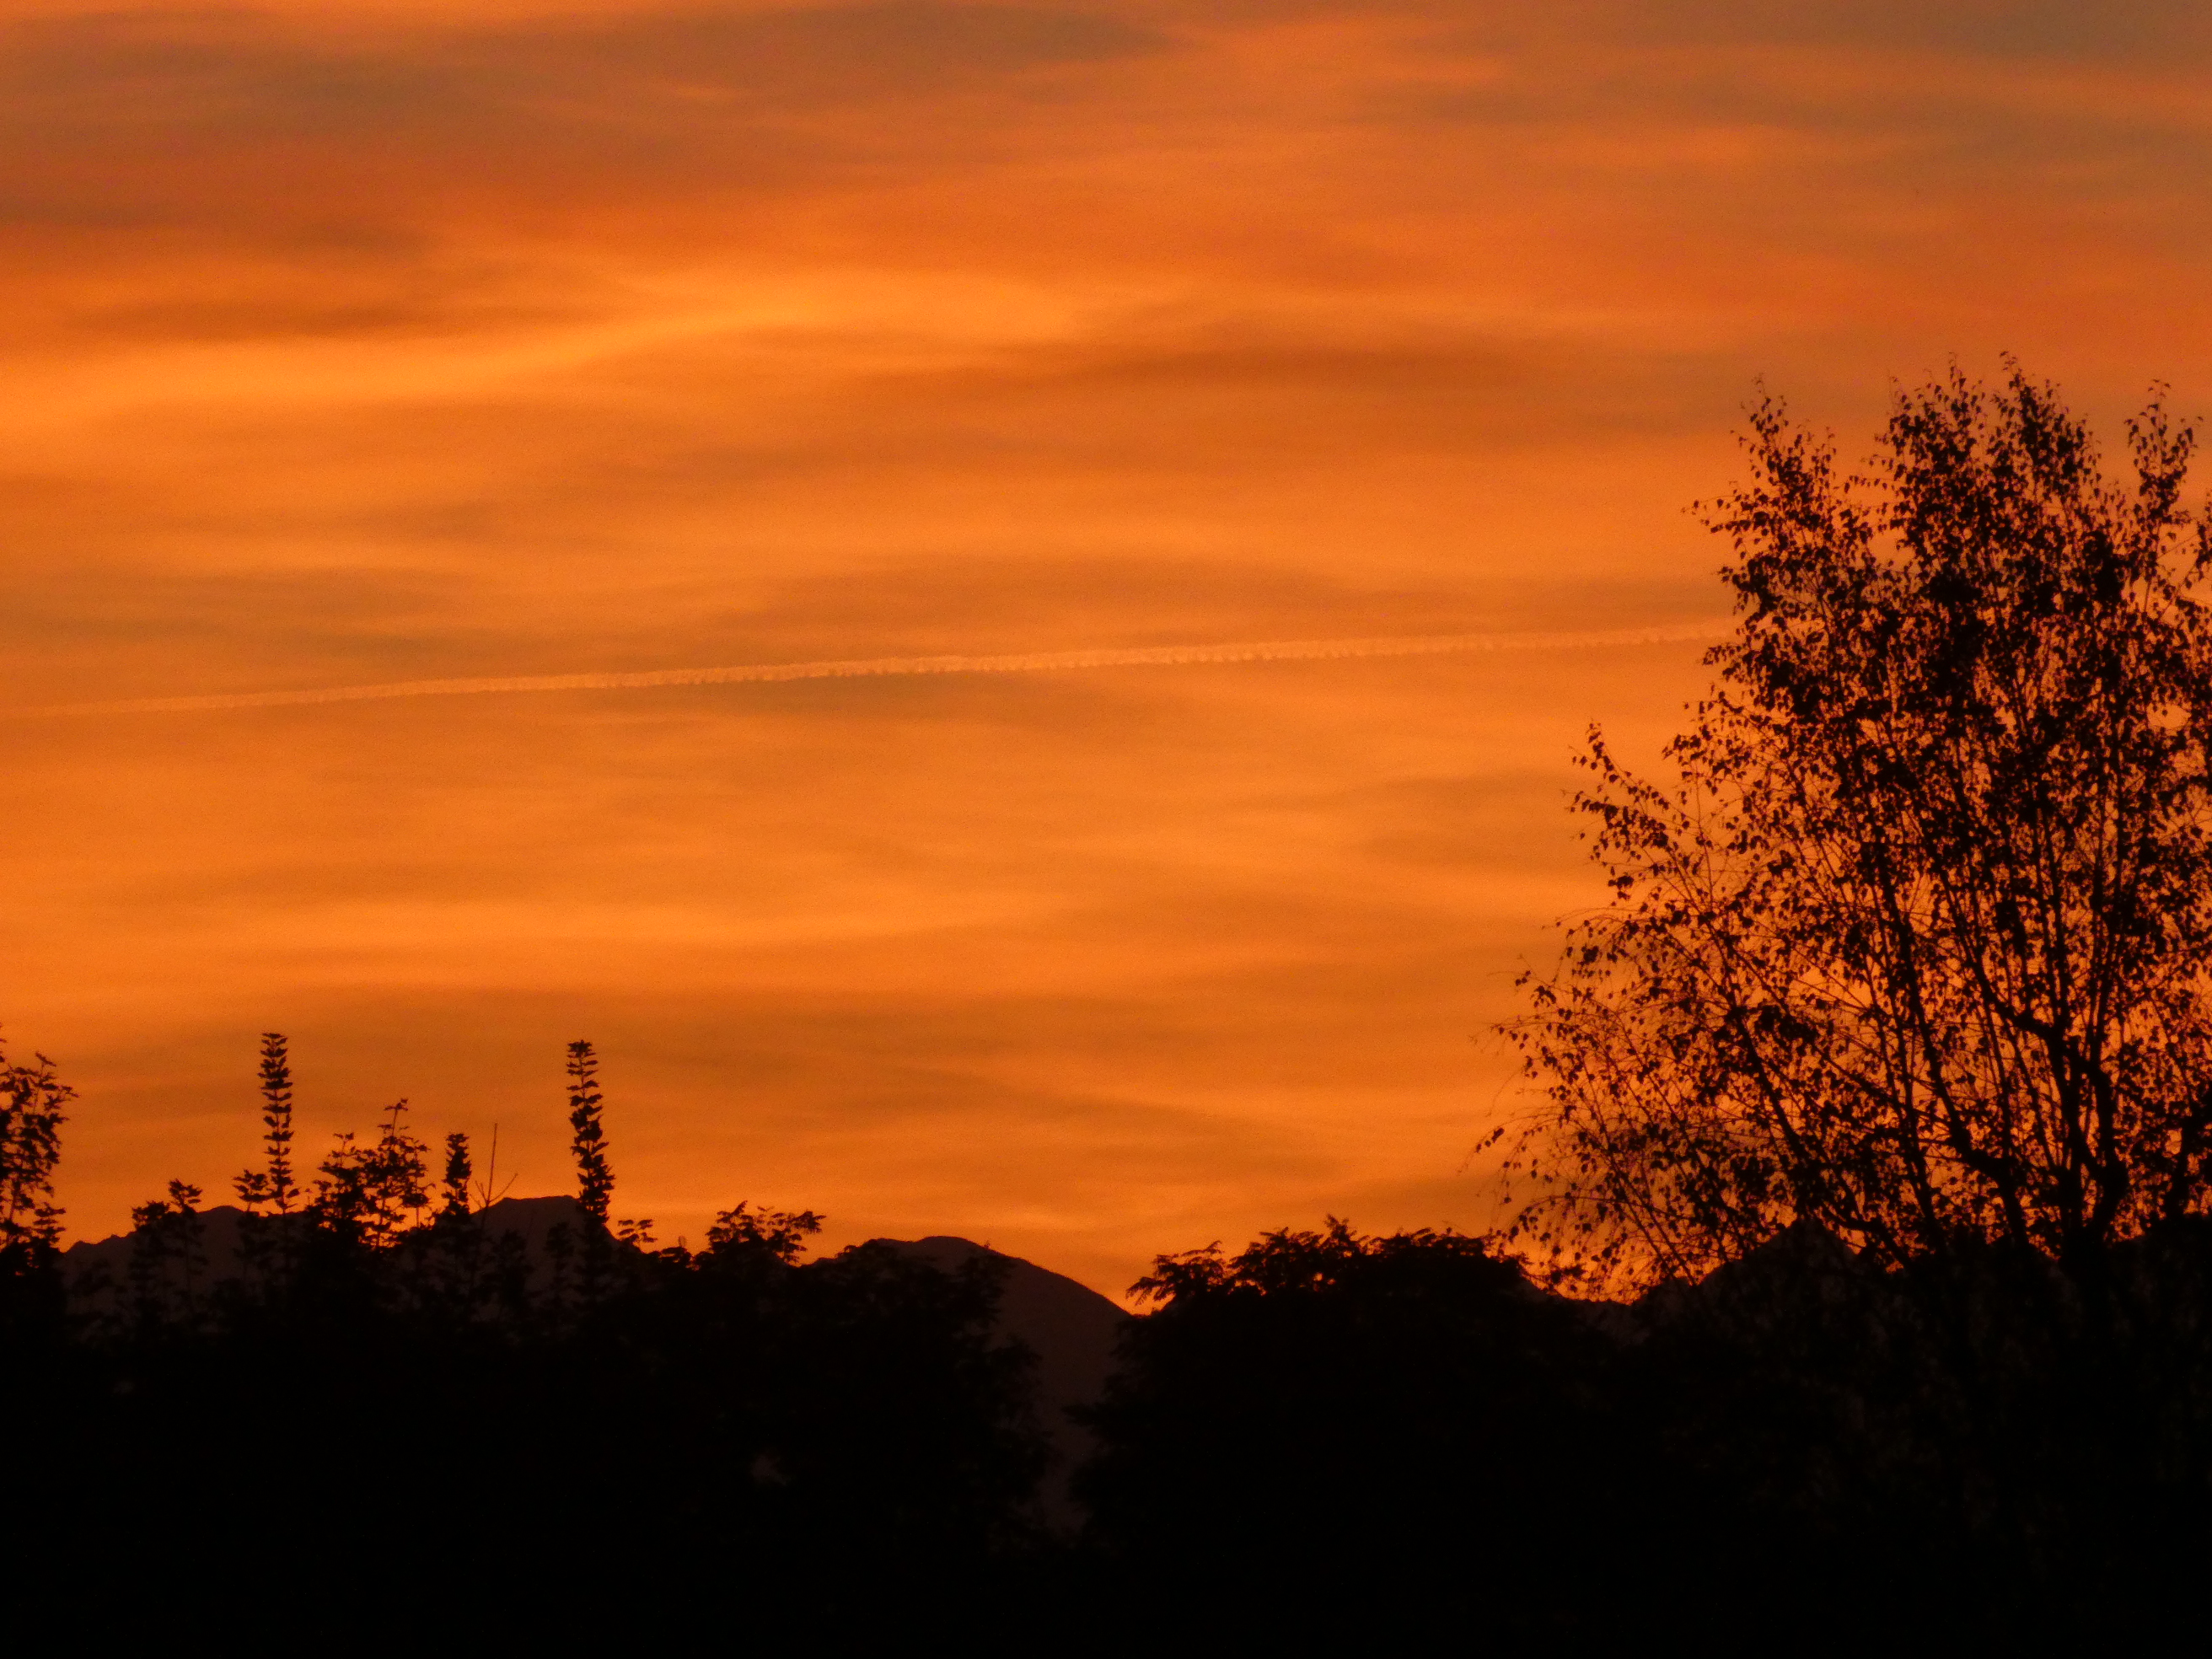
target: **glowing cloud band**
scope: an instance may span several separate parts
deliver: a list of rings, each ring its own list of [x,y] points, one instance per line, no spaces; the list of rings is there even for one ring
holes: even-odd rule
[[[175,713],[293,707],[425,696],[618,690],[907,676],[1048,672],[1074,670],[1378,658],[1644,645],[1714,640],[1728,631],[1724,623],[1702,623],[1667,627],[1577,632],[1422,635],[1109,648],[987,655],[915,656],[651,671],[434,679],[305,690],[152,697],[51,706],[11,711],[17,717]]]

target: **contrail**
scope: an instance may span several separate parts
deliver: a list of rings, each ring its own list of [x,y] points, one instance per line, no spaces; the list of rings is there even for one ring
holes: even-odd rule
[[[151,697],[37,707],[10,711],[16,717],[179,713],[304,706],[411,697],[632,689],[902,676],[1041,672],[1106,668],[1418,656],[1451,653],[1585,648],[1711,640],[1729,631],[1723,623],[1579,632],[1458,634],[1107,648],[985,655],[944,655],[827,660],[635,672],[433,679],[303,690]]]

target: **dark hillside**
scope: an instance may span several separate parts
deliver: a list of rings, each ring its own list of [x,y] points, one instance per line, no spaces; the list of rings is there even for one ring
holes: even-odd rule
[[[1034,1400],[1038,1419],[1054,1452],[1042,1491],[1052,1522],[1060,1527],[1075,1526],[1081,1516],[1068,1488],[1071,1475],[1096,1449],[1095,1436],[1071,1413],[1082,1413],[1099,1403],[1115,1365],[1116,1347],[1131,1318],[1122,1308],[1081,1284],[1019,1258],[1006,1256],[962,1238],[935,1236],[915,1242],[881,1241],[897,1252],[950,1271],[987,1257],[1000,1273],[997,1330],[1028,1348],[1037,1358]]]

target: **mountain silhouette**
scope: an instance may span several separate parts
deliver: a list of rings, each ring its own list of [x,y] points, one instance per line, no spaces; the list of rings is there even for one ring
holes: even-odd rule
[[[1080,1283],[1035,1264],[957,1237],[933,1236],[916,1241],[880,1240],[876,1243],[951,1273],[979,1256],[994,1261],[1002,1274],[997,1323],[999,1334],[1020,1341],[1038,1358],[1034,1400],[1040,1425],[1051,1443],[1054,1456],[1040,1491],[1048,1517],[1054,1525],[1071,1526],[1081,1517],[1069,1491],[1069,1477],[1095,1450],[1095,1436],[1070,1416],[1071,1409],[1093,1407],[1102,1399],[1115,1362],[1115,1349],[1131,1316],[1115,1303]]]

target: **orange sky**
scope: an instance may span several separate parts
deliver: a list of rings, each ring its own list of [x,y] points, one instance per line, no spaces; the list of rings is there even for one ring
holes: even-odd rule
[[[1730,429],[1758,374],[1859,442],[1897,376],[2016,351],[2106,419],[2163,376],[2189,410],[2212,388],[2211,25],[2197,5],[1831,3],[763,5],[78,7],[3,3],[0,63],[0,544],[9,706],[408,679],[1344,635],[1666,626],[1717,614],[1716,550],[1680,510],[1734,476]],[[518,1192],[562,1187],[561,1044],[590,1036],[603,1051],[621,1211],[690,1235],[739,1197],[829,1212],[830,1239],[958,1231],[1119,1290],[1153,1253],[1342,1212],[1369,1227],[1489,1220],[1476,1140],[1512,1096],[1492,1024],[1556,915],[1595,896],[1562,806],[1577,734],[1594,717],[1647,749],[1701,682],[1693,645],[447,698],[9,722],[0,1010],[11,1043],[53,1054],[82,1092],[63,1182],[74,1232],[102,1235],[173,1174],[220,1190],[252,1151],[255,1034],[289,1031],[313,1139],[408,1095],[424,1132],[500,1130]]]

